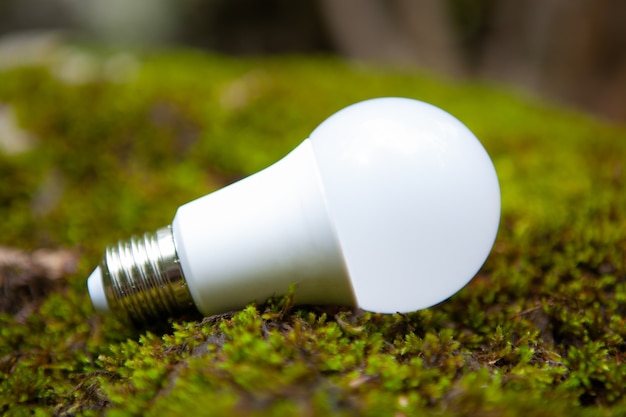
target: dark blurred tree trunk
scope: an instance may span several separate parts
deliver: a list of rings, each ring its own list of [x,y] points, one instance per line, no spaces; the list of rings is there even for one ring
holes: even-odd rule
[[[387,63],[403,66],[418,66],[450,74],[456,74],[462,70],[454,34],[445,7],[445,3],[438,0],[321,0],[322,12],[332,38],[340,52],[353,59]]]
[[[622,0],[529,0],[522,2],[515,0],[499,0],[497,4],[493,20],[493,30],[485,47],[482,72],[485,77],[521,85],[526,88],[615,118],[626,119],[626,3]]]
[[[476,75],[520,86],[527,90],[617,119],[626,120],[626,0],[447,0],[319,0],[330,35],[339,51],[350,58],[409,66],[417,66],[449,75]]]

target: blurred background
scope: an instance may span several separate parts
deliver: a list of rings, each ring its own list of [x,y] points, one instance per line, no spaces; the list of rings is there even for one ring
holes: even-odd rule
[[[407,70],[427,71],[445,78],[481,80],[498,83],[621,123],[626,122],[626,1],[620,0],[243,0],[0,0],[0,66],[30,51],[42,51],[31,46],[44,43],[52,36],[66,36],[72,39],[91,40],[125,48],[186,46],[237,56],[280,54],[330,54],[342,56],[355,62],[364,62]]]

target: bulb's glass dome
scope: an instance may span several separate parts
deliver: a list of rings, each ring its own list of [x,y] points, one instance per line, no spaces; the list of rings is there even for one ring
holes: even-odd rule
[[[367,310],[382,312],[406,312],[428,307],[444,300],[462,288],[479,270],[491,250],[498,228],[500,213],[500,192],[495,169],[484,148],[471,131],[451,115],[431,105],[411,99],[395,98],[382,98],[357,103],[334,114],[313,131],[310,137],[327,198],[327,202],[359,306]]]

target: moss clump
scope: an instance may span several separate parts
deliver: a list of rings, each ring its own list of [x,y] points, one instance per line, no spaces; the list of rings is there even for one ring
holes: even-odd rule
[[[0,413],[7,415],[254,415],[505,415],[602,415],[626,413],[626,318],[626,255],[625,130],[477,84],[455,84],[415,74],[350,66],[329,58],[232,59],[189,52],[169,52],[139,56],[73,50],[38,66],[10,69],[0,73],[0,106],[5,122],[18,126],[32,139],[31,149],[16,155],[0,151],[0,245],[25,248],[70,247],[82,254],[75,274],[66,274],[28,307],[16,305],[0,315]],[[481,272],[464,290],[439,306],[407,315],[380,315],[339,308],[292,307],[290,296],[262,305],[198,321],[173,321],[164,329],[141,330],[93,313],[83,283],[106,243],[169,223],[178,205],[270,164],[290,150],[333,111],[360,99],[392,95],[413,97],[439,105],[464,121],[479,137],[492,156],[502,184],[503,218],[495,248]],[[72,62],[90,62],[77,69],[67,65]],[[7,273],[0,264],[0,281]]]

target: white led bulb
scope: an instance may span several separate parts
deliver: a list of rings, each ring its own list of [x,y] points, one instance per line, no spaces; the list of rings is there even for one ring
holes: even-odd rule
[[[139,322],[196,307],[205,316],[244,307],[248,302],[264,302],[268,297],[285,293],[291,284],[296,284],[296,302],[303,304],[343,304],[381,313],[410,312],[437,304],[461,289],[479,270],[491,250],[498,228],[500,213],[500,189],[492,162],[477,138],[455,117],[429,104],[406,98],[380,98],[354,104],[331,116],[285,158],[258,173],[180,207],[171,226],[108,248],[104,259],[88,280],[89,291],[96,310],[124,313]]]

